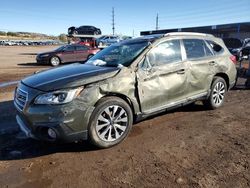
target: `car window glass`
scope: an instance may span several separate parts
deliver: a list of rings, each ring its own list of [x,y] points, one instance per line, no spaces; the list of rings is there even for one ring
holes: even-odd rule
[[[202,44],[204,44],[202,40],[198,39],[184,39],[183,41],[186,52],[187,58],[190,59],[196,58],[200,58],[205,56],[204,45]]]
[[[221,54],[223,52],[223,48],[218,44],[212,41],[207,41],[207,42],[211,47],[212,48],[214,53],[217,54]]]
[[[209,48],[208,48],[207,44],[203,41],[204,48],[205,50],[206,56],[212,56],[213,54]]]
[[[73,46],[68,46],[63,49],[66,51],[74,51],[75,49],[75,47]]]
[[[87,50],[89,49],[85,46],[77,46],[76,49],[78,51],[82,51]]]
[[[162,43],[155,47],[149,52],[148,56],[148,60],[152,66],[155,66],[167,64],[175,62],[179,62],[182,61],[181,51],[180,42],[179,40],[171,40]]]

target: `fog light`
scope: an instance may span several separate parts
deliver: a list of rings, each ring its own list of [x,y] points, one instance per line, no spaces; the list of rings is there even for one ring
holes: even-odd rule
[[[56,139],[56,135],[57,136],[55,131],[53,129],[49,128],[48,129],[48,134],[50,138],[55,139]]]

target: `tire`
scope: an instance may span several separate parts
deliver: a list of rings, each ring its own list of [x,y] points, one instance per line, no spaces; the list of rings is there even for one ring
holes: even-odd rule
[[[94,56],[95,55],[91,54],[87,57],[87,60]]]
[[[227,90],[227,85],[224,79],[220,77],[214,77],[211,87],[211,92],[207,100],[205,101],[204,102],[206,106],[210,109],[216,109],[222,106],[224,102],[225,97]]]
[[[238,87],[237,86],[237,84],[239,76],[239,70],[237,70],[236,78],[235,79],[235,83],[233,87],[234,88]]]
[[[133,123],[133,115],[130,106],[123,100],[119,98],[115,97],[105,97],[99,101],[91,116],[88,129],[89,137],[89,141],[94,145],[100,148],[106,148],[111,147],[122,142],[126,138],[130,131]]]
[[[54,56],[52,58],[51,56],[50,63],[51,65],[55,67],[59,65],[61,62],[59,58],[60,57]]]

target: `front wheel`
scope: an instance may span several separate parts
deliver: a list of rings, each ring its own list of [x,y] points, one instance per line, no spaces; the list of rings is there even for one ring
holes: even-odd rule
[[[115,97],[107,97],[100,100],[92,114],[90,119],[89,130],[89,136],[91,143],[98,147],[102,148],[106,148],[111,147],[119,143],[125,139],[130,131],[133,123],[133,117],[132,112],[130,106],[126,102],[119,98]]]
[[[222,106],[224,102],[225,95],[227,91],[227,87],[226,83],[224,79],[220,77],[216,77],[213,79],[213,83],[212,83],[210,96],[208,98],[205,102],[205,104],[208,108],[213,109],[214,109],[218,108]]]
[[[55,67],[56,65],[57,67],[60,63],[60,60],[57,56],[53,56],[50,60],[50,64]]]

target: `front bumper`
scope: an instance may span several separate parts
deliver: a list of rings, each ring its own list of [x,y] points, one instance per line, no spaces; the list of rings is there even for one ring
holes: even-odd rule
[[[51,57],[43,57],[37,56],[36,58],[36,62],[39,64],[49,64],[50,58]]]
[[[17,114],[16,116],[16,120],[22,132],[24,132],[27,137],[34,138],[35,139],[36,138],[31,132],[31,131],[25,124]]]
[[[26,136],[40,140],[50,141],[75,142],[73,141],[86,140],[88,137],[88,124],[91,113],[92,115],[93,108],[82,102],[80,98],[76,98],[71,102],[67,104],[59,105],[37,105],[33,102],[36,96],[44,92],[33,89],[21,84],[19,87],[19,89],[27,93],[27,99],[26,103],[22,109],[17,102],[15,97],[14,104],[17,110],[16,120],[19,125],[20,129],[26,134]],[[48,133],[48,129],[52,129],[56,134],[56,139],[51,138]]]
[[[88,132],[87,130],[78,132],[74,132],[68,133],[68,131],[63,128],[64,127],[59,124],[52,124],[48,123],[36,124],[36,126],[35,127],[30,125],[28,125],[27,121],[23,120],[23,117],[19,115],[16,115],[16,120],[22,132],[24,132],[27,137],[39,140],[50,141],[54,142],[57,141],[68,142],[72,142],[82,140],[87,140],[88,136]],[[56,133],[56,139],[53,139],[48,136],[47,131],[49,128],[53,129]]]

